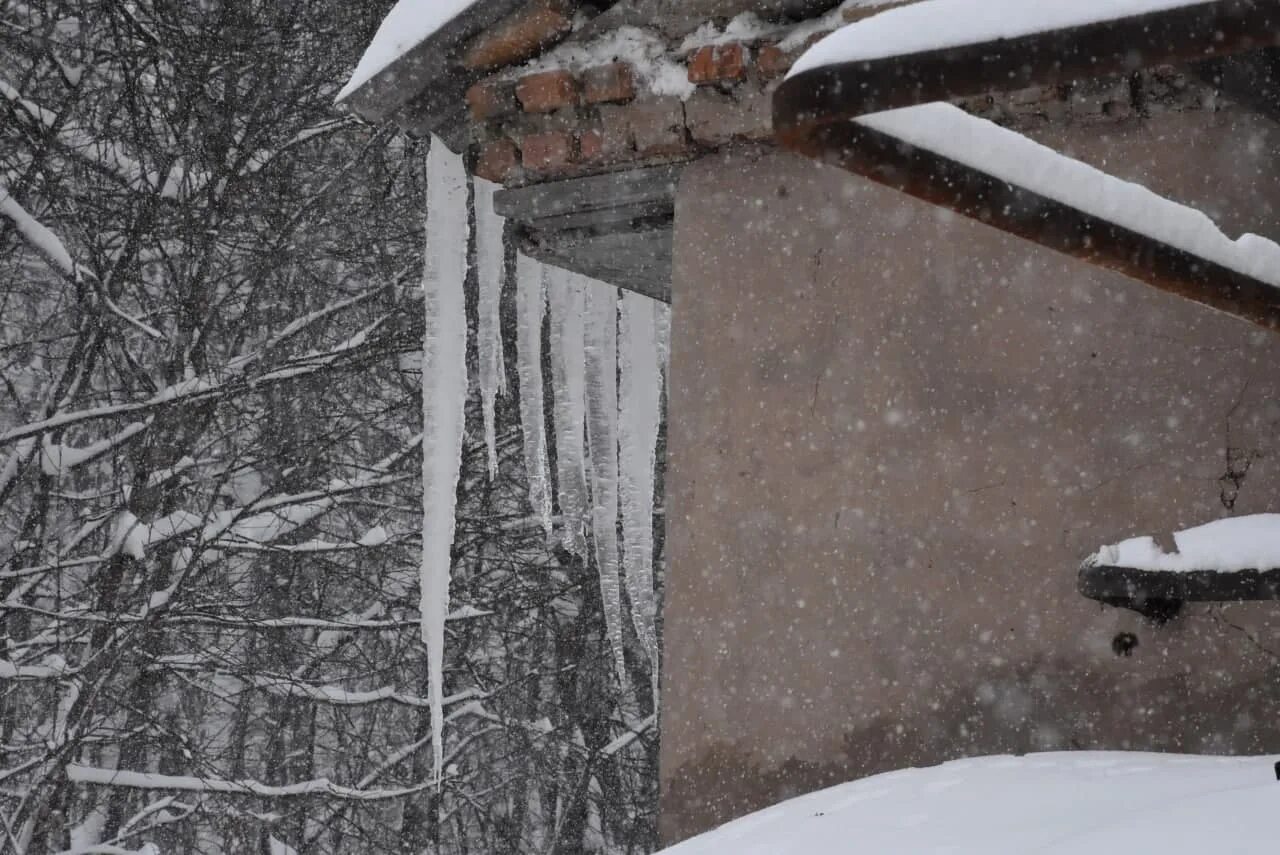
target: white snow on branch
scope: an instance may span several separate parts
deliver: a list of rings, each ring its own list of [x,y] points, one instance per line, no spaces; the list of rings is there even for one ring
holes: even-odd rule
[[[1165,198],[1137,184],[1124,181],[949,104],[935,103],[867,115],[854,120],[858,123],[1020,187],[1253,278],[1280,287],[1280,246],[1257,235],[1247,234],[1232,242],[1204,213]]]
[[[18,442],[12,453],[7,456],[3,466],[0,466],[0,495],[7,491],[18,475],[21,470],[31,458],[36,448],[36,437],[28,437]]]
[[[164,388],[147,400],[101,406],[82,410],[60,412],[45,419],[13,428],[0,435],[0,446],[55,429],[94,420],[125,415],[188,402],[211,400],[272,384],[300,378],[328,368],[340,357],[352,357],[370,346],[369,334],[386,322],[385,317],[329,351],[310,353],[290,360],[279,367],[258,376],[244,377],[244,373],[257,359],[260,353],[251,353],[232,361],[218,378],[192,376]]]
[[[449,588],[457,493],[463,446],[467,389],[465,287],[468,269],[468,220],[466,175],[461,157],[449,150],[439,138],[433,138],[428,155],[426,266],[424,279],[425,323],[422,393],[423,421],[423,550],[420,584],[422,633],[428,652],[435,781],[439,784],[443,770],[443,702],[445,623],[449,608]],[[425,4],[415,3],[414,8],[426,10]]]
[[[600,282],[589,282],[586,287],[585,336],[586,419],[590,464],[592,532],[607,634],[614,657],[619,680],[626,684],[624,657],[618,534],[619,505],[618,480],[617,293],[617,289]]]
[[[623,545],[623,570],[633,621],[641,647],[650,662],[656,698],[659,657],[656,627],[657,601],[653,575],[653,510],[655,489],[656,449],[661,416],[661,380],[656,317],[657,301],[626,291],[621,302],[621,323],[618,340],[620,363],[619,386],[619,460]]]
[[[820,66],[864,61],[950,48],[1000,39],[1011,39],[1047,31],[1075,27],[1200,4],[1206,0],[1071,0],[1067,2],[1028,2],[1024,0],[926,0],[891,9],[842,28],[823,39],[801,57],[791,70],[789,77]]]
[[[0,214],[11,220],[26,242],[58,272],[72,278],[76,277],[76,266],[70,254],[63,243],[52,231],[24,209],[10,194],[6,186],[0,183]]]
[[[562,544],[570,553],[586,558],[587,490],[584,441],[585,421],[585,365],[584,332],[585,294],[582,277],[556,267],[548,267],[546,279],[550,314],[550,351],[552,367],[553,416],[556,447],[556,464],[559,506],[562,523]]]
[[[658,722],[656,713],[646,718],[602,748],[599,752],[601,756],[610,757],[632,744],[645,732],[653,727]]]
[[[504,239],[505,219],[495,213],[493,203],[497,185],[477,177],[474,181],[478,280],[478,318],[477,335],[478,377],[481,395],[484,433],[488,457],[489,476],[491,480],[496,477],[498,464],[495,431],[495,398],[507,392],[500,313],[506,254]]]
[[[348,82],[339,93],[337,101],[341,101],[396,61],[403,55],[431,37],[442,27],[470,7],[477,0],[399,0],[383,21]]]
[[[22,664],[0,659],[0,679],[11,680],[34,680],[63,679],[75,673],[61,657],[53,655],[47,657],[39,664]]]
[[[1167,553],[1149,536],[1131,538],[1116,544],[1103,547],[1086,562],[1093,565],[1122,567],[1153,571],[1177,572],[1206,571],[1228,573],[1249,570],[1265,571],[1280,568],[1280,514],[1261,514],[1219,520],[1172,534],[1176,549]]]
[[[523,436],[523,447],[530,505],[549,538],[552,531],[552,514],[544,404],[544,388],[542,368],[542,334],[546,302],[543,264],[520,253],[517,257],[517,362],[520,391],[519,407]]]
[[[73,121],[60,122],[58,114],[25,97],[7,81],[0,80],[0,97],[6,98],[29,121],[56,132],[56,140],[70,154],[93,165],[110,174],[132,189],[158,191],[162,197],[169,199],[181,199],[206,186],[209,180],[208,176],[188,172],[178,163],[174,163],[165,175],[149,171],[120,144],[98,138],[88,130]]]
[[[253,780],[225,780],[100,768],[73,763],[66,766],[67,779],[75,784],[106,786],[150,790],[168,790],[277,798],[323,795],[349,800],[368,801],[396,799],[423,791],[431,785],[425,784],[399,789],[367,790],[342,786],[324,778],[277,786],[269,785]]]
[[[152,418],[142,422],[133,422],[114,435],[82,447],[76,447],[52,443],[48,434],[43,439],[41,453],[41,464],[44,474],[53,477],[63,477],[76,468],[113,450],[144,431],[151,425]]]

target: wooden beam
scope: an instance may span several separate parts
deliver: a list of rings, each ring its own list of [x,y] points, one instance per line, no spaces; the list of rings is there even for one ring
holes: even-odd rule
[[[1096,565],[1081,567],[1078,577],[1078,589],[1085,597],[1106,602],[1129,600],[1136,601],[1227,602],[1280,600],[1280,569],[1262,571],[1251,569],[1234,572],[1207,570],[1182,572],[1152,571],[1129,567]]]
[[[814,68],[787,80],[775,94],[775,131],[781,146],[844,169],[1010,233],[1276,331],[1280,331],[1280,289],[1187,252],[852,121],[866,113],[994,91],[1008,91],[1194,58],[1222,56],[1280,42],[1280,0],[1222,0],[1108,22],[898,57]]]
[[[1280,3],[1275,0],[1212,0],[1176,9],[1006,39],[810,69],[786,81],[775,96],[775,128],[794,134],[804,127],[848,120],[867,113],[994,92],[1014,91],[1038,85],[1054,85],[1165,64],[1176,64],[1280,45]]]
[[[1050,198],[856,123],[849,122],[815,128],[802,151],[859,175],[1045,247],[1134,278],[1152,286],[1280,332],[1280,289],[1271,285]]]
[[[540,261],[580,273],[668,304],[671,298],[670,282],[673,238],[672,229],[668,225],[637,230],[597,234],[589,230],[546,232],[525,231],[522,250]]]
[[[670,211],[673,207],[675,191],[684,168],[682,163],[544,183],[495,193],[494,204],[498,214],[521,223],[531,223],[539,219],[586,214],[630,206],[658,206]]]
[[[474,37],[466,46],[461,58],[461,65],[471,71],[484,72],[492,71],[530,59],[561,40],[572,31],[574,12],[579,4],[574,0],[533,0],[489,29]]]

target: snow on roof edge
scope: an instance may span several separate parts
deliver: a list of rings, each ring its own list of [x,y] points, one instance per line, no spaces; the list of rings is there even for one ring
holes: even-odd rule
[[[444,27],[483,0],[398,0],[380,26],[349,79],[336,98],[336,103],[341,103],[408,53],[427,41]]]
[[[819,67],[908,55],[1001,39],[1015,38],[1051,30],[1067,28],[1213,2],[1217,0],[1023,0],[923,0],[917,3],[891,8],[837,30],[818,42],[798,59],[788,74],[788,78]]]

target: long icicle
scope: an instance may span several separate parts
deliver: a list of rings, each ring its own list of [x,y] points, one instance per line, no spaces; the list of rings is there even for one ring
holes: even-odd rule
[[[545,292],[543,266],[535,260],[520,253],[517,257],[517,362],[520,385],[519,407],[524,441],[523,445],[530,503],[549,538],[552,531],[551,504],[544,408],[544,395],[542,365],[542,330],[545,313]]]
[[[443,699],[445,622],[449,607],[450,556],[455,532],[457,487],[460,473],[467,392],[465,292],[467,269],[468,222],[466,177],[462,159],[433,137],[428,156],[427,221],[424,284],[425,335],[422,377],[423,441],[423,554],[420,584],[422,633],[428,656],[434,773],[437,788],[443,775]]]
[[[488,469],[490,480],[496,477],[498,465],[495,432],[495,403],[497,395],[505,395],[507,391],[500,317],[500,306],[506,257],[504,239],[505,219],[494,212],[493,197],[499,186],[480,178],[474,178],[478,283],[478,313],[477,336],[478,378],[481,395],[484,434],[488,458]]]
[[[618,414],[617,359],[617,289],[600,282],[590,281],[586,287],[585,329],[587,432],[589,449],[592,498],[591,520],[606,627],[620,682],[627,685],[623,650],[619,550],[617,529],[619,508],[617,419]]]
[[[634,624],[640,644],[651,665],[656,700],[659,655],[656,628],[657,599],[653,579],[653,526],[656,450],[661,410],[661,382],[655,300],[627,291],[621,300],[621,322],[618,339],[620,364],[619,387],[619,449],[620,491],[623,539],[623,571]]]
[[[586,558],[585,526],[587,515],[587,493],[584,440],[585,418],[584,291],[581,277],[559,268],[546,267],[550,322],[550,349],[552,368],[553,416],[556,447],[556,466],[560,514],[562,522],[561,542],[568,552]]]

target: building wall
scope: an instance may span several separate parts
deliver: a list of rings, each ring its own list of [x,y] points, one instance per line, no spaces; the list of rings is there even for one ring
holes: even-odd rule
[[[1226,515],[1280,510],[1280,337],[993,231],[843,173],[786,155],[739,153],[702,161],[687,170],[677,197],[668,481],[669,545],[662,728],[663,835],[671,842],[794,794],[888,769],[977,754],[1096,748],[1235,753],[1280,751],[1280,667],[1247,634],[1279,650],[1280,604],[1194,605],[1165,627],[1086,600],[1074,591],[1077,567],[1097,546],[1137,534],[1171,531]],[[1231,234],[1250,229],[1280,238],[1280,130],[1261,119],[1228,111],[1059,128],[1040,139],[1208,211]],[[1134,632],[1140,644],[1129,658],[1115,655],[1111,643],[1120,632]],[[1248,468],[1238,489],[1227,475]]]

